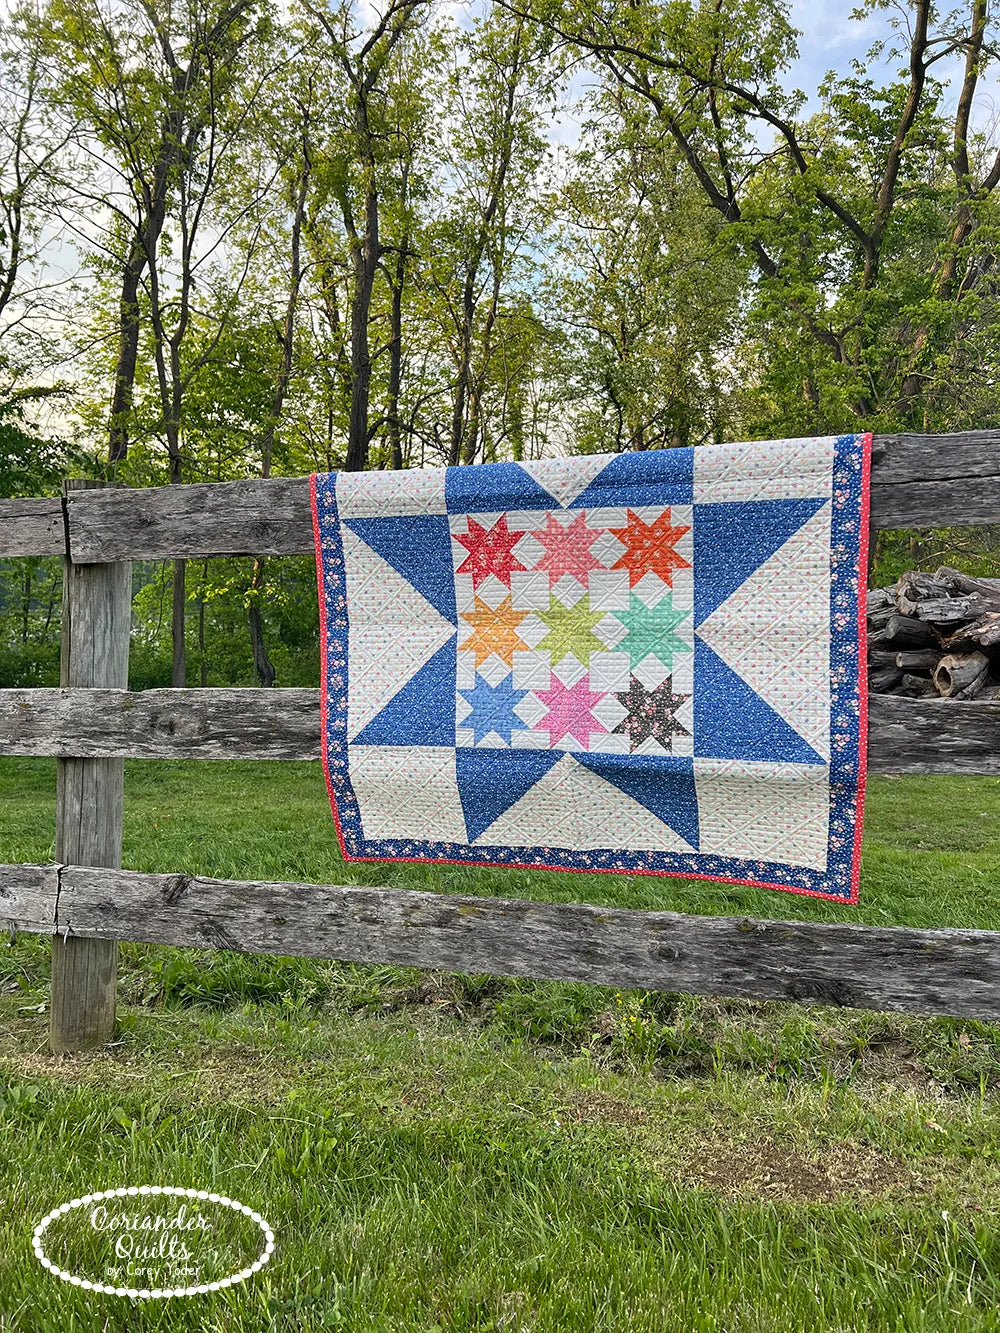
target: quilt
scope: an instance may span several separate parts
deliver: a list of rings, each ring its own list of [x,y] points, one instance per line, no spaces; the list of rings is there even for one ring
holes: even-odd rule
[[[317,474],[311,480],[321,624],[323,761],[341,850],[347,860],[401,860],[699,878],[756,885],[850,902],[857,901],[865,764],[864,602],[870,434],[845,435],[431,469]]]

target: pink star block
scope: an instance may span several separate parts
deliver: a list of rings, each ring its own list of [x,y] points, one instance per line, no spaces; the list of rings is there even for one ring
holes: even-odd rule
[[[604,568],[591,552],[591,547],[601,534],[587,527],[585,523],[585,513],[581,512],[567,528],[560,524],[552,513],[546,514],[547,526],[545,531],[536,531],[533,536],[547,549],[545,554],[535,568],[548,572],[549,586],[553,588],[562,576],[568,574],[576,577],[583,586],[588,586],[589,570]]]
[[[569,689],[557,677],[553,676],[551,689],[535,691],[535,695],[549,712],[536,729],[549,731],[550,747],[569,734],[580,742],[584,749],[589,749],[589,737],[591,732],[606,732],[607,728],[594,717],[591,710],[604,696],[589,689],[587,675]]]

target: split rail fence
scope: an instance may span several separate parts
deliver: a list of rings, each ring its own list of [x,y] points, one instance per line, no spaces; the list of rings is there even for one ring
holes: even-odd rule
[[[0,557],[59,555],[64,558],[61,688],[0,690],[0,754],[58,758],[56,865],[0,865],[0,926],[53,935],[50,1040],[58,1052],[106,1043],[113,1036],[117,940],[265,952],[751,998],[773,998],[1000,1020],[1000,932],[898,928],[701,916],[354,886],[232,881],[121,870],[124,758],[310,760],[319,758],[319,690],[159,689],[128,692],[131,561],[235,555],[272,556],[311,553],[313,540],[307,477],[132,490],[68,481],[62,497],[0,501]],[[1000,432],[875,437],[872,475],[872,530],[1000,523]],[[871,697],[868,769],[874,773],[1000,775],[1000,702]]]

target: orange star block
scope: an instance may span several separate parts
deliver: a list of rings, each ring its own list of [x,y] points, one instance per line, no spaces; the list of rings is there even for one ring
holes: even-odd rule
[[[477,669],[490,655],[495,654],[508,665],[512,665],[512,653],[518,649],[527,649],[529,645],[523,641],[517,632],[517,628],[529,613],[513,612],[511,598],[507,598],[495,609],[482,599],[476,596],[474,613],[462,613],[462,617],[472,626],[473,632],[458,647],[474,650]]]
[[[671,525],[671,512],[668,507],[650,526],[644,523],[630,508],[627,512],[628,527],[621,529],[611,529],[612,533],[628,548],[612,568],[629,570],[630,587],[634,587],[650,571],[659,576],[668,587],[672,587],[672,578],[675,570],[690,567],[689,563],[673,549],[678,539],[689,531],[689,527],[676,527]]]
[[[523,531],[509,532],[506,516],[502,514],[490,530],[469,517],[467,535],[455,534],[455,539],[468,550],[469,554],[456,572],[472,574],[474,592],[492,574],[509,588],[511,571],[523,571],[527,568],[513,555],[513,548],[524,535]]]

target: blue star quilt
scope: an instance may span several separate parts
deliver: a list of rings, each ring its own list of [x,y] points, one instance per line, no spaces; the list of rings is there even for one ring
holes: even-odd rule
[[[860,434],[437,469],[318,474],[311,479],[321,617],[323,758],[338,837],[347,860],[403,860],[707,878],[856,902],[865,768],[864,601],[870,435]]]

